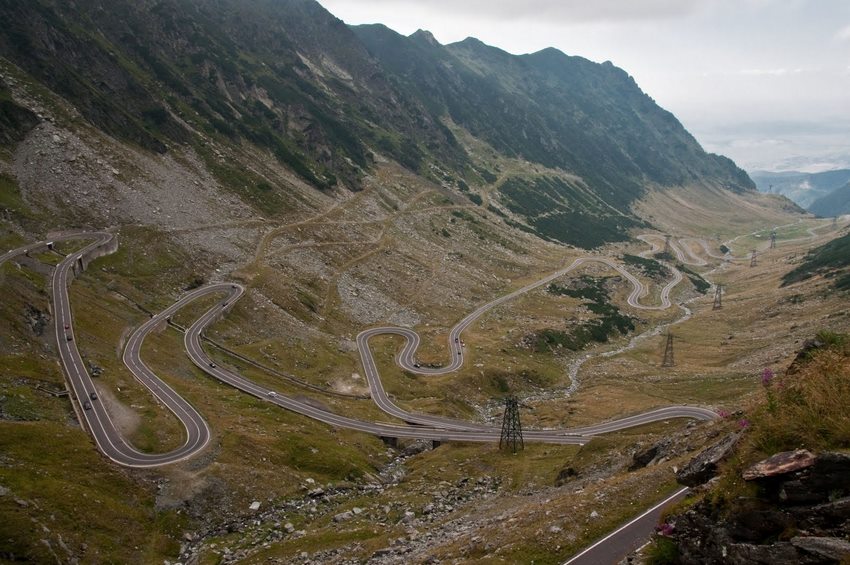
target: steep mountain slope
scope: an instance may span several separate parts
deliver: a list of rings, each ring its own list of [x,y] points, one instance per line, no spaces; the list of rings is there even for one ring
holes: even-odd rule
[[[787,285],[800,282],[811,278],[820,275],[834,280],[835,287],[841,290],[846,290],[850,289],[850,246],[850,233],[833,240],[828,243],[809,252],[804,259],[802,263],[783,277],[783,285]]]
[[[0,2],[0,17],[9,24],[0,37],[0,53],[75,105],[85,118],[109,134],[154,152],[165,153],[169,145],[197,143],[201,134],[236,143],[243,139],[274,153],[279,160],[320,189],[335,186],[337,178],[353,189],[371,161],[366,142],[415,168],[421,156],[417,144],[428,145],[432,154],[452,162],[463,162],[463,154],[451,149],[451,135],[412,101],[391,88],[382,73],[347,27],[311,0],[239,2],[231,0],[153,0],[104,4],[96,0],[69,3],[44,0],[24,3],[7,0]]]
[[[824,217],[831,217],[846,214],[850,214],[850,181],[846,184],[833,190],[829,193],[818,198],[809,205],[808,210],[815,214]]]
[[[350,29],[312,0],[151,0],[103,4],[100,0],[16,2],[1,0],[0,17],[10,23],[0,36],[0,55],[72,104],[87,121],[106,133],[155,154],[192,147],[219,181],[266,214],[281,213],[288,188],[240,158],[217,163],[208,141],[267,154],[318,189],[359,189],[381,154],[439,182],[462,189],[500,180],[498,199],[522,226],[550,239],[587,246],[626,238],[629,229],[644,224],[629,208],[649,187],[714,186],[740,192],[753,188],[748,178],[727,159],[705,153],[672,115],[658,107],[625,72],[608,63],[600,65],[550,49],[517,58],[472,39],[442,47],[425,31],[406,38],[378,25]],[[461,128],[505,156],[545,166],[551,171],[542,177],[507,178],[494,162],[471,166],[469,156],[449,128]]]
[[[783,172],[776,172],[754,171],[750,175],[760,191],[784,195],[804,208],[808,209],[816,200],[829,194],[850,182],[850,170],[842,169],[841,170],[829,171],[818,173],[806,173],[793,171]]]
[[[508,180],[499,188],[505,207],[525,217],[540,234],[563,241],[575,241],[575,234],[599,224],[608,224],[611,232],[600,236],[594,243],[615,238],[636,223],[629,206],[643,195],[647,186],[683,186],[697,183],[741,192],[754,187],[746,174],[725,158],[706,154],[672,114],[659,108],[624,71],[608,63],[599,65],[579,57],[570,57],[552,48],[529,55],[514,56],[470,38],[457,44],[442,46],[423,30],[406,38],[379,24],[353,28],[372,53],[403,87],[438,115],[443,114],[502,153],[572,173],[577,178],[557,180],[550,178]],[[563,230],[569,224],[576,232]]]

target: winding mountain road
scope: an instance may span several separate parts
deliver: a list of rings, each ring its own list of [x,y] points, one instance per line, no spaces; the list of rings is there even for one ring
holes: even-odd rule
[[[69,255],[56,266],[51,283],[55,338],[61,365],[80,408],[79,413],[101,452],[112,461],[127,467],[154,467],[178,462],[194,455],[206,446],[210,438],[210,430],[202,416],[185,400],[147,368],[137,356],[145,335],[160,322],[159,318],[152,319],[131,337],[124,359],[134,376],[151,391],[153,395],[179,419],[186,431],[186,442],[180,447],[167,453],[155,454],[139,452],[124,438],[110,417],[107,409],[97,397],[96,388],[76,345],[68,288],[76,270],[82,270],[90,255],[114,242],[114,235],[106,232],[72,232],[9,251],[0,257],[0,264],[19,255],[47,249],[50,242],[84,239],[95,239],[92,243]]]
[[[253,382],[215,363],[204,351],[201,340],[203,331],[222,316],[246,291],[240,284],[216,283],[193,290],[165,310],[153,316],[131,334],[123,353],[123,361],[135,377],[151,391],[158,400],[175,414],[186,430],[186,441],[180,448],[164,454],[142,453],[130,445],[113,423],[105,407],[91,394],[95,388],[74,341],[71,309],[67,289],[73,273],[82,270],[92,257],[115,251],[106,247],[116,245],[113,235],[107,232],[85,233],[76,232],[58,236],[53,240],[94,239],[93,243],[65,258],[55,269],[52,282],[56,336],[61,362],[84,420],[100,450],[114,462],[130,467],[151,467],[173,463],[190,457],[204,448],[210,440],[210,429],[197,411],[152,371],[140,357],[146,335],[167,322],[177,311],[200,298],[216,294],[223,294],[223,299],[200,316],[186,331],[184,343],[187,354],[194,364],[211,377],[265,401],[332,426],[351,429],[383,437],[425,439],[441,441],[498,442],[501,431],[498,427],[405,411],[391,401],[383,388],[368,342],[371,337],[382,334],[400,335],[407,340],[396,361],[404,369],[425,375],[438,375],[456,371],[465,362],[460,334],[482,315],[493,308],[565,275],[582,265],[593,262],[603,263],[621,274],[634,286],[627,302],[638,309],[661,309],[671,307],[670,292],[682,279],[682,274],[673,268],[674,278],[661,290],[661,305],[643,306],[639,301],[648,291],[641,282],[613,260],[605,257],[581,257],[569,266],[479,307],[454,326],[449,333],[450,361],[443,368],[416,368],[415,354],[420,343],[418,333],[405,328],[374,328],[358,334],[357,343],[374,401],[385,412],[411,425],[363,421],[336,414],[283,395]],[[526,441],[580,445],[586,443],[592,436],[674,418],[714,419],[717,415],[709,409],[690,406],[670,406],[582,428],[555,430],[524,430]],[[15,256],[47,248],[47,242],[43,241],[10,251],[0,257],[0,263]]]
[[[601,263],[615,270],[631,283],[633,289],[627,300],[630,305],[638,309],[651,310],[665,309],[671,307],[670,294],[683,278],[678,270],[669,266],[674,275],[661,291],[661,306],[644,306],[638,301],[647,294],[647,289],[637,278],[611,259],[600,257],[581,257],[567,267],[481,306],[458,322],[449,332],[448,341],[450,356],[449,363],[440,368],[422,367],[416,361],[416,354],[421,340],[416,332],[407,328],[391,327],[372,328],[359,333],[356,340],[372,398],[381,410],[406,422],[459,430],[490,429],[486,425],[460,421],[442,417],[414,413],[407,411],[393,403],[383,387],[369,344],[371,338],[380,335],[396,335],[405,338],[405,344],[396,359],[397,364],[411,373],[426,375],[441,375],[458,370],[464,363],[462,332],[483,315],[494,308],[553,281],[588,263]],[[683,406],[677,406],[641,415],[649,417],[644,423],[666,418],[661,414],[672,414],[667,417],[693,417],[706,420],[717,416],[709,410]],[[630,418],[623,419],[584,428],[579,431],[573,429],[563,430],[569,433],[579,433],[583,435],[593,435],[640,425]],[[523,437],[530,438],[545,437],[549,430],[524,430]]]

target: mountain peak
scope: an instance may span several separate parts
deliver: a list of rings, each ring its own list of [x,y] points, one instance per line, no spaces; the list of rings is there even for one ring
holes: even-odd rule
[[[432,46],[441,46],[441,45],[430,31],[420,29],[415,32],[409,36],[410,39],[419,42],[424,42]]]

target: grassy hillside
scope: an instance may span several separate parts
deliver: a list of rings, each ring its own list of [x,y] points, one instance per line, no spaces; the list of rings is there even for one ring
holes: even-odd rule
[[[834,286],[840,290],[850,290],[850,250],[850,233],[832,241],[808,253],[802,263],[783,277],[783,286],[793,284],[820,275],[834,280]]]

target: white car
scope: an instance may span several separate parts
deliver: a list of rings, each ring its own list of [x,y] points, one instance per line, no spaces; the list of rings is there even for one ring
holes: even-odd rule
[[[275,398],[277,397],[277,393],[274,391],[270,391],[267,393],[270,398]]]

